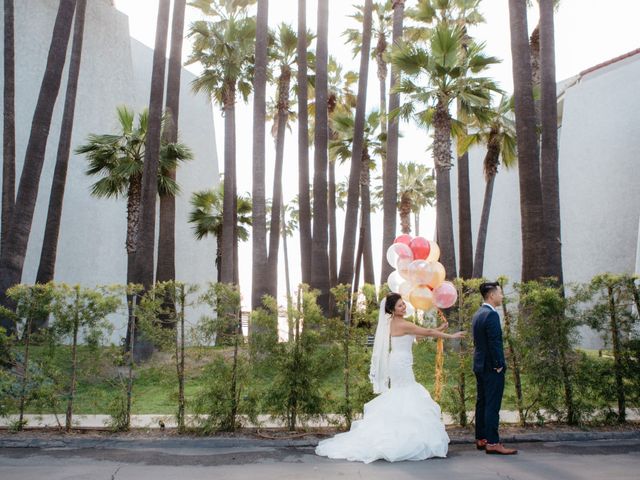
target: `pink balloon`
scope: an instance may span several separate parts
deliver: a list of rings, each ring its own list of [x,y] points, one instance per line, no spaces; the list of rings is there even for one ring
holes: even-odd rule
[[[409,266],[409,278],[414,284],[419,285],[426,285],[432,282],[434,278],[434,273],[429,263],[424,260],[414,260]]]
[[[449,308],[454,305],[457,299],[457,291],[455,287],[451,282],[445,281],[433,291],[434,304],[439,308],[444,309]]]
[[[411,235],[407,234],[402,234],[395,238],[395,239],[393,243],[401,243],[405,244],[409,246],[413,238]]]

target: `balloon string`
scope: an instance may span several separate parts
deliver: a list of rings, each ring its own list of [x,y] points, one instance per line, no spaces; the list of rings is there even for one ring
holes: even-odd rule
[[[444,380],[444,342],[442,338],[437,338],[437,345],[435,361],[435,390],[434,395],[435,401],[439,402],[442,392]],[[440,320],[440,324],[441,324],[447,321],[445,316],[440,309],[436,309]]]

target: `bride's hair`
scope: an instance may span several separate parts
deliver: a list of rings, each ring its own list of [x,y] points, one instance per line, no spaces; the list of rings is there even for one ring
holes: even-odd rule
[[[393,314],[395,307],[396,303],[402,298],[399,294],[395,293],[391,293],[386,296],[385,307],[385,312],[389,314]]]

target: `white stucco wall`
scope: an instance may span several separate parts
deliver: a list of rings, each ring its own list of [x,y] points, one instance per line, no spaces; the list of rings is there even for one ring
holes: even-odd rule
[[[87,7],[84,42],[72,143],[72,149],[84,142],[90,133],[107,133],[117,129],[116,106],[125,104],[139,111],[148,104],[153,51],[129,37],[128,18],[105,0],[90,0]],[[126,283],[126,201],[91,198],[89,187],[95,180],[85,176],[86,160],[82,157],[71,154],[62,217],[55,280],[88,285]],[[216,279],[214,239],[196,241],[187,222],[190,195],[193,191],[212,187],[219,182],[212,108],[207,97],[191,93],[190,83],[195,76],[183,69],[181,87],[180,140],[193,149],[194,159],[177,172],[182,191],[176,202],[176,273],[179,280],[191,283],[202,283]],[[34,109],[44,70],[58,2],[44,0],[22,0],[15,3],[16,73],[16,154],[18,179],[21,170]],[[58,141],[67,75],[67,67],[54,112],[23,276],[23,282],[34,282],[38,266]],[[117,318],[118,325],[124,324],[125,317]]]

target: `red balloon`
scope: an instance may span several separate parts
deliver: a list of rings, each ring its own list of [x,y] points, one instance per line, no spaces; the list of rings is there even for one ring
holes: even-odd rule
[[[430,252],[430,244],[428,240],[423,237],[415,237],[409,244],[414,256],[414,260],[427,259]]]
[[[395,238],[394,243],[401,243],[405,244],[409,246],[413,238],[411,235],[407,234],[403,234]]]

